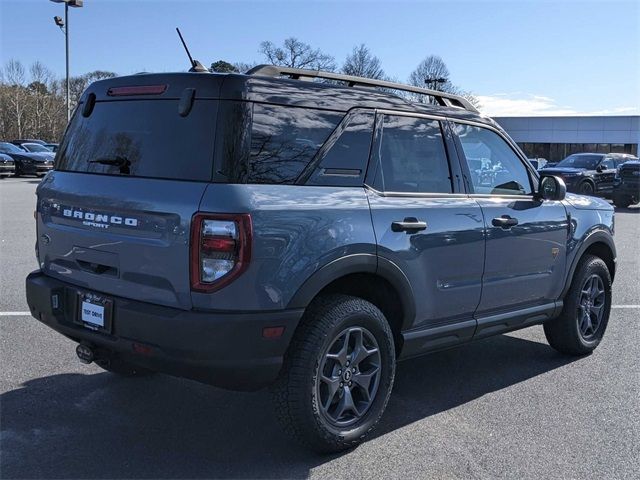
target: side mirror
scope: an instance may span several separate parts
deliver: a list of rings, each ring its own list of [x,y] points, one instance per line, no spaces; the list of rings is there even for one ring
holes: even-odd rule
[[[560,177],[554,176],[543,176],[539,183],[539,188],[536,194],[536,198],[540,200],[552,200],[559,201],[564,199],[567,191],[565,182]]]
[[[603,172],[604,170],[604,169],[603,165],[599,165],[596,167],[596,171],[599,173]]]

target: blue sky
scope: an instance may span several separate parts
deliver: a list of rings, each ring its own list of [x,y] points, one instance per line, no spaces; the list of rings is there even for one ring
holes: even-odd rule
[[[207,65],[218,59],[249,62],[262,60],[258,52],[260,42],[267,39],[280,44],[285,37],[293,36],[336,57],[339,64],[355,45],[365,43],[380,59],[387,74],[404,81],[419,62],[430,53],[440,55],[447,63],[454,83],[478,96],[489,115],[640,114],[640,1],[604,1],[445,1],[299,1],[277,2],[272,1],[86,0],[83,9],[71,9],[72,75],[100,69],[126,74],[142,71],[170,71],[187,69],[187,60],[173,28],[180,26],[195,58]],[[27,64],[39,59],[60,76],[64,74],[64,38],[53,22],[53,15],[62,15],[63,6],[46,0],[0,0],[0,42],[2,64],[13,57]]]

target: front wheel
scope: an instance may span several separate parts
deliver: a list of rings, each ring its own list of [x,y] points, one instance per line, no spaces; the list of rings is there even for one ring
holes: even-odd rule
[[[395,353],[393,335],[386,319],[377,307],[363,299],[342,295],[329,295],[317,299],[311,304],[295,334],[286,356],[280,376],[272,390],[277,415],[285,430],[297,440],[320,452],[336,452],[356,446],[368,436],[380,420],[390,396],[395,374]]]
[[[590,181],[586,180],[585,180],[578,185],[578,193],[582,194],[583,195],[593,195],[595,190],[594,186]]]
[[[565,298],[562,313],[558,318],[549,321],[544,324],[545,335],[550,345],[559,352],[571,355],[582,355],[590,353],[598,346],[602,339],[608,323],[611,305],[611,289],[612,283],[610,273],[604,261],[597,256],[587,255],[580,260],[570,288]]]

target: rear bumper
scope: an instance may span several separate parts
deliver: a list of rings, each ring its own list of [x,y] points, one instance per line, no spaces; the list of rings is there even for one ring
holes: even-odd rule
[[[113,352],[126,361],[157,371],[235,390],[255,390],[270,384],[277,378],[285,352],[304,310],[285,310],[277,312],[243,313],[231,313],[188,311],[110,296],[113,300],[112,330],[110,334],[92,331],[76,322],[78,307],[78,287],[53,279],[36,270],[26,278],[27,301],[32,315],[47,326],[76,341],[88,343],[97,349]],[[278,338],[263,338],[263,327],[284,326],[284,334]],[[58,308],[53,308],[53,295],[58,297]]]

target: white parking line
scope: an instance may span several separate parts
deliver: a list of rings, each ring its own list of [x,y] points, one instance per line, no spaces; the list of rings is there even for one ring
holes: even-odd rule
[[[0,312],[0,316],[31,316],[31,313],[28,311],[18,311],[14,312]],[[611,309],[640,309],[640,304],[627,304],[625,305],[612,305]]]

